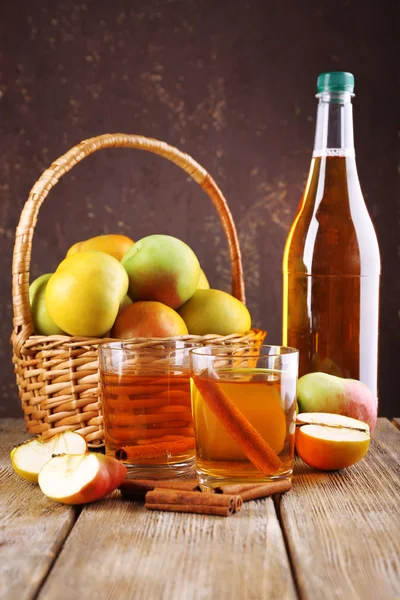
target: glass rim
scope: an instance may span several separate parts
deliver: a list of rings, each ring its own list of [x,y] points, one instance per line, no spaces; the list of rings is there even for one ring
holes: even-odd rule
[[[165,341],[159,340],[154,346],[150,346],[137,348],[137,344],[128,340],[124,340],[111,342],[107,342],[103,344],[99,344],[98,347],[99,351],[105,350],[134,352],[137,354],[149,352],[159,352],[161,353],[167,350],[182,350],[201,347],[200,343],[185,340]],[[157,344],[166,346],[165,348],[157,347]],[[178,343],[183,345],[180,347],[175,345]]]
[[[293,347],[269,344],[263,344],[260,346],[255,346],[250,345],[240,346],[238,345],[237,347],[233,344],[229,345],[218,345],[198,346],[193,348],[190,352],[191,354],[205,356],[222,356],[227,357],[226,352],[222,351],[225,349],[246,350],[253,349],[259,352],[263,348],[278,349],[282,349],[285,351],[283,353],[279,352],[273,352],[270,354],[264,356],[266,357],[283,356],[287,356],[300,353],[298,349]],[[207,354],[206,352],[202,352],[203,349],[219,349],[223,350],[219,353],[218,352]]]

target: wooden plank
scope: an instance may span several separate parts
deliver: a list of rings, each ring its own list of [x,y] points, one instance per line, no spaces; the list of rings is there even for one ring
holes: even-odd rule
[[[385,418],[379,418],[372,435],[377,445],[384,447],[385,450],[393,455],[398,460],[400,449],[400,432],[395,425]]]
[[[0,599],[21,600],[34,598],[76,519],[76,510],[70,507],[56,505],[43,495],[37,485],[25,481],[15,474],[11,466],[9,455],[13,446],[29,437],[22,419],[0,419],[0,586]]]
[[[241,512],[229,518],[146,511],[140,503],[123,500],[116,491],[113,496],[85,508],[81,514],[40,594],[39,599],[69,598],[66,591],[73,578],[74,597],[83,600],[97,598],[137,598],[141,600],[229,600],[233,598],[250,599],[297,599],[284,545],[284,541],[272,500],[268,499],[246,503]]]
[[[373,440],[367,456],[357,464],[345,470],[330,473],[318,472],[304,464],[300,459],[296,459],[296,475],[292,492],[282,497],[280,505],[280,516],[292,562],[299,595],[303,599],[332,599],[361,600],[391,599],[400,596],[400,522],[399,513],[400,479],[399,445],[394,436],[382,442]],[[387,424],[380,424],[377,433],[378,439]],[[391,426],[394,433],[399,433]]]

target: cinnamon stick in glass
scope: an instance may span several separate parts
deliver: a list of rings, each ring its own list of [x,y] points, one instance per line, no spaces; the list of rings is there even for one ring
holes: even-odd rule
[[[175,456],[180,454],[195,447],[195,439],[189,437],[183,440],[151,443],[150,440],[148,445],[126,446],[115,449],[115,458],[125,461],[134,462],[141,459],[162,457],[166,455]]]
[[[204,401],[214,413],[224,427],[241,448],[249,460],[263,473],[268,475],[277,472],[283,463],[275,452],[254,427],[229,398],[218,385],[218,382],[211,379],[205,379],[194,375],[193,380]]]

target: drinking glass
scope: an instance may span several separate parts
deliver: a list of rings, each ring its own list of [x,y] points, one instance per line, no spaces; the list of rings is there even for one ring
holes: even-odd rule
[[[189,361],[189,350],[200,345],[190,342],[172,341],[158,344],[153,347],[143,347],[127,342],[115,342],[99,346],[101,395],[104,424],[106,454],[122,461],[128,468],[129,477],[167,478],[185,475],[194,470],[194,435],[191,411]]]
[[[297,374],[298,370],[298,351],[292,348],[265,345],[258,348],[218,347],[202,347],[191,350],[190,355],[192,409],[196,444],[196,471],[201,484],[211,487],[232,483],[260,483],[275,480],[291,478],[293,468]]]

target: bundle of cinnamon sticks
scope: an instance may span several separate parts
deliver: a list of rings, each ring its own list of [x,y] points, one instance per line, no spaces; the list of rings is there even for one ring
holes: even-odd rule
[[[291,489],[291,482],[287,480],[276,481],[260,484],[235,484],[218,487],[211,491],[203,491],[196,480],[187,481],[171,480],[138,480],[125,479],[119,489],[124,497],[133,500],[144,500],[146,509],[157,510],[227,516],[240,511],[243,502],[269,496],[273,494],[284,493]]]

